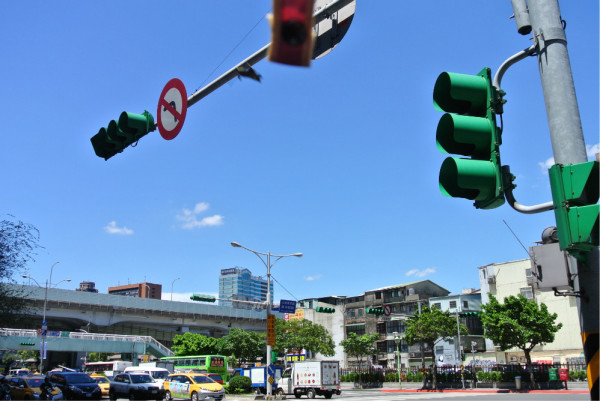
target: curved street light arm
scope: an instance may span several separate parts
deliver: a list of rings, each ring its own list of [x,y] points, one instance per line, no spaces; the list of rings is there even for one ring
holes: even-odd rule
[[[523,205],[516,201],[514,196],[513,189],[517,186],[511,183],[514,179],[514,177],[510,171],[510,166],[506,165],[502,167],[502,172],[505,191],[505,199],[513,209],[521,213],[526,214],[532,214],[544,212],[549,211],[554,209],[554,205],[553,202],[548,202],[531,206]]]

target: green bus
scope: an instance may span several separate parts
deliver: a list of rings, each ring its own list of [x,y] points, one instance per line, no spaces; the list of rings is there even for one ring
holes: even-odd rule
[[[175,373],[189,372],[192,371],[196,373],[217,373],[221,375],[224,381],[227,381],[227,364],[226,357],[222,355],[194,355],[190,356],[182,356],[162,357],[160,361],[173,364],[173,368]]]

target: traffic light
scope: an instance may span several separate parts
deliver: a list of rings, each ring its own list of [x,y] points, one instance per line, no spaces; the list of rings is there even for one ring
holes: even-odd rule
[[[384,310],[381,308],[366,308],[366,314],[371,314],[380,315],[384,314]]]
[[[313,32],[313,0],[273,0],[273,13],[270,17],[271,27],[271,44],[269,48],[268,57],[270,61],[299,66],[309,66],[312,58],[315,36]]]
[[[201,294],[194,294],[190,296],[190,299],[195,301],[208,302],[214,303],[216,300],[217,299],[213,296]]]
[[[587,251],[599,245],[599,215],[600,207],[597,203],[599,199],[599,163],[595,161],[576,164],[570,164],[564,165],[556,164],[549,169],[549,173],[560,249],[564,251]]]
[[[461,313],[461,315],[466,316],[477,316],[478,314],[478,312],[474,311],[472,312],[465,312]]]
[[[461,361],[465,361],[466,357],[465,359],[465,353],[461,351]]]
[[[153,116],[147,110],[140,114],[131,113],[123,111],[117,121],[111,120],[106,128],[102,127],[97,134],[92,137],[91,140],[96,155],[107,160],[116,154],[122,152],[125,148],[134,143],[150,132],[155,130],[155,125]]]
[[[334,313],[335,311],[335,309],[330,307],[316,307],[316,312],[325,313]]]
[[[473,200],[475,208],[488,209],[499,207],[504,203],[504,199],[499,148],[501,144],[501,130],[496,124],[496,114],[502,113],[503,92],[498,92],[492,84],[491,70],[486,67],[476,75],[471,75],[443,72],[436,80],[433,95],[434,105],[437,110],[446,112],[441,118],[437,127],[436,138],[438,149],[444,153],[459,154],[471,158],[447,157],[441,167],[439,177],[439,186],[443,196],[458,197]]]

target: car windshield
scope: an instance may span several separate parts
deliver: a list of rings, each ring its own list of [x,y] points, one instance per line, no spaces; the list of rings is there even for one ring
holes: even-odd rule
[[[27,383],[28,383],[29,387],[40,387],[44,380],[43,378],[29,378],[31,379],[26,379]]]
[[[218,374],[209,374],[209,377],[214,380],[217,381],[222,380],[222,377]]]
[[[109,383],[109,380],[105,377],[93,377],[92,379],[96,381],[98,383]]]
[[[215,381],[208,377],[203,375],[196,375],[198,376],[193,376],[194,381],[197,383],[215,383]]]
[[[94,381],[86,374],[80,373],[82,374],[75,374],[65,375],[65,380],[67,384],[84,383],[94,383]]]
[[[134,383],[153,383],[154,381],[150,375],[144,374],[138,374],[134,375],[131,375],[131,382]]]
[[[155,371],[151,373],[153,378],[155,379],[159,379],[163,380],[167,378],[169,374],[169,372],[167,371]]]

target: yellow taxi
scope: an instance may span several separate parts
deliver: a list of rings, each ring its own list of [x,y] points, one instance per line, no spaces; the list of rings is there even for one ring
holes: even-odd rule
[[[46,376],[9,376],[5,377],[5,382],[11,387],[11,399],[39,399],[41,392],[40,387],[44,381]],[[60,393],[60,389],[54,386],[52,393],[54,395]]]
[[[106,376],[98,374],[91,374],[90,377],[97,383],[101,390],[102,396],[108,396],[109,394],[110,385],[110,381]]]
[[[222,400],[225,395],[225,391],[222,385],[216,382],[204,374],[196,373],[177,373],[169,375],[164,382],[165,396],[165,400],[171,400],[175,397],[180,398],[190,399],[194,401],[202,400],[208,398],[218,400]]]

